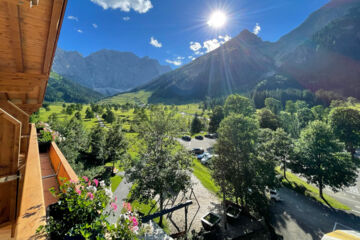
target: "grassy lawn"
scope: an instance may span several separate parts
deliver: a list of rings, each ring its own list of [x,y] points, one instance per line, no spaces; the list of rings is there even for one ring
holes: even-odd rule
[[[74,111],[72,115],[66,115],[68,114],[62,112],[63,109],[62,104],[64,103],[51,103],[49,107],[51,109],[47,112],[44,108],[40,108],[39,113],[39,120],[45,122],[47,122],[50,115],[54,113],[56,114],[60,122],[61,121],[68,120],[72,118],[75,114],[78,111]],[[83,105],[82,111],[80,111],[82,118],[82,122],[83,124],[86,129],[90,129],[94,127],[98,122],[97,118],[95,117],[91,119],[84,119],[86,114],[86,109],[91,105]],[[69,103],[66,104],[69,105]]]
[[[219,187],[215,185],[215,183],[211,176],[209,168],[208,168],[202,164],[201,163],[199,160],[195,159],[193,161],[193,174],[197,177],[204,187],[210,191],[211,192],[217,195],[220,191]]]
[[[153,200],[147,204],[143,203],[141,203],[135,200],[136,201],[131,202],[132,207],[137,211],[143,215],[146,216],[155,213],[159,211],[158,207],[156,205],[153,209],[152,206],[157,203],[155,202],[157,201]],[[164,215],[163,217],[163,229],[167,234],[171,234],[170,233],[169,225]],[[153,219],[158,225],[160,218],[156,218],[154,219]],[[131,191],[126,198],[130,199],[131,195]]]
[[[286,173],[287,179],[287,180],[283,178],[282,183],[287,187],[305,195],[325,205],[327,205],[324,201],[319,195],[319,189],[309,184],[294,174],[289,172]],[[324,193],[323,195],[326,200],[333,208],[341,210],[350,210],[350,208],[335,199]],[[280,169],[280,167],[277,167],[276,170],[283,175],[283,173]]]
[[[111,184],[111,189],[113,193],[117,188],[118,186],[121,182],[123,178],[122,176],[116,175],[115,176],[110,178]]]
[[[102,103],[110,103],[123,104],[130,103],[145,104],[148,102],[148,98],[151,96],[152,92],[140,91],[138,92],[126,93],[113,96],[114,97],[107,98],[99,102]]]

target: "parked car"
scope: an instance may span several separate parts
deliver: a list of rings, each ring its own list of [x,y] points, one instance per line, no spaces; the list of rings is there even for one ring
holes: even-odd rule
[[[204,138],[204,137],[200,135],[196,135],[198,136],[195,136],[195,139],[199,140],[203,140]]]
[[[271,200],[280,201],[280,197],[277,191],[273,189],[270,189],[270,198]]]
[[[210,134],[206,134],[205,137],[208,138],[213,139],[217,138],[217,133],[212,133]]]
[[[193,148],[191,151],[192,153],[196,155],[203,154],[204,152],[205,151],[201,148]]]
[[[191,141],[191,137],[189,136],[185,136],[187,135],[183,136],[182,135],[182,140],[187,141]]]
[[[200,160],[203,158],[205,153],[197,155],[197,159]]]
[[[202,164],[208,164],[209,163],[213,156],[213,155],[207,152],[205,153],[204,154],[204,155],[202,159],[200,160]]]

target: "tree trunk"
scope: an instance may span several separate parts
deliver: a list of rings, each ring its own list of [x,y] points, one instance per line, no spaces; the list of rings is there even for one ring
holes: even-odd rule
[[[284,177],[287,181],[286,172],[286,163],[287,162],[283,161],[283,171]]]
[[[160,213],[163,209],[163,198],[161,194],[160,197]],[[159,226],[162,227],[163,227],[163,216],[160,216],[159,222]]]
[[[224,229],[227,230],[227,225],[226,210],[226,203],[225,205],[226,198],[224,188],[223,189],[223,217]]]
[[[324,199],[323,194],[323,184],[321,179],[319,182],[319,194],[322,199]]]

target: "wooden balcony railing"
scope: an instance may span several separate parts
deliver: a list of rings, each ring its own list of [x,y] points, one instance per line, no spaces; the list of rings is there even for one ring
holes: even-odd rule
[[[62,185],[61,179],[72,180],[76,182],[77,180],[78,182],[78,177],[64,156],[58,147],[55,142],[52,142],[49,150],[49,154],[52,166],[57,176],[58,183]]]
[[[18,220],[16,222],[15,235],[15,239],[31,239],[36,237],[36,229],[41,225],[45,224],[45,219],[46,213],[44,201],[42,179],[39,154],[37,137],[35,125],[32,123],[29,139],[29,143],[28,152],[27,156],[26,161],[25,173],[23,181],[23,189],[21,197]]]

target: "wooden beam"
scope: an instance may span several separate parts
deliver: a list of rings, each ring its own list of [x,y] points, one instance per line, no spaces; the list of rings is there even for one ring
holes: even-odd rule
[[[22,42],[22,37],[20,19],[20,9],[19,5],[12,3],[7,2],[8,9],[9,25],[9,29],[10,37],[12,44],[12,48],[16,65],[16,68],[17,72],[24,72],[24,63],[23,59]]]
[[[8,81],[15,80],[19,80],[28,79],[34,81],[43,81],[48,79],[50,77],[46,74],[37,74],[31,73],[7,72],[0,72],[0,80],[10,80]]]
[[[43,71],[44,74],[49,74],[53,58],[56,48],[57,41],[61,27],[60,23],[61,24],[63,16],[66,6],[66,2],[63,1],[65,0],[53,0],[53,3],[48,35],[44,60]]]
[[[27,93],[32,91],[37,87],[42,86],[40,85],[45,85],[48,78],[48,76],[40,74],[18,73],[12,73],[0,72],[0,92],[3,93]]]

